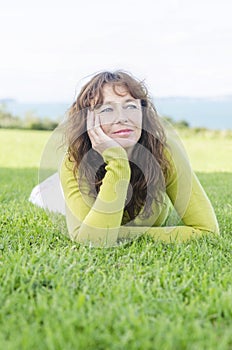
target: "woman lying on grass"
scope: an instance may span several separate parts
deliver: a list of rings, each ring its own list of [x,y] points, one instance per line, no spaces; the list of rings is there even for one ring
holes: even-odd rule
[[[119,71],[114,73],[107,72],[98,74],[85,85],[70,110],[66,133],[68,145],[68,153],[59,172],[66,202],[66,214],[67,224],[70,236],[75,241],[96,246],[112,246],[124,238],[133,238],[145,233],[154,238],[168,242],[176,240],[184,241],[192,237],[200,236],[205,232],[218,233],[218,224],[212,207],[204,191],[192,170],[184,152],[176,141],[168,138],[160,122],[154,107],[149,98],[145,86],[128,74]],[[172,204],[183,221],[183,226],[165,227],[170,212]]]
[[[113,73],[105,72],[95,75],[82,89],[69,111],[65,133],[68,149],[60,170],[60,177],[66,205],[66,218],[68,230],[71,239],[77,242],[97,247],[114,246],[122,242],[134,239],[144,234],[148,235],[155,239],[167,242],[178,241],[183,241],[200,236],[205,233],[219,233],[218,225],[213,208],[207,196],[192,169],[183,148],[176,135],[168,130],[163,124],[157,114],[154,106],[143,83],[123,71],[117,71]],[[174,208],[177,213],[179,220],[175,226],[169,226],[169,217]]]

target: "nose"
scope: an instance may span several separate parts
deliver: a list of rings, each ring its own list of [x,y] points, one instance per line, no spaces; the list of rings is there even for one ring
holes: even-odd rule
[[[123,123],[128,121],[128,116],[127,118],[126,111],[121,107],[123,106],[118,106],[117,110],[115,114],[116,118],[115,118],[118,123],[120,122]]]

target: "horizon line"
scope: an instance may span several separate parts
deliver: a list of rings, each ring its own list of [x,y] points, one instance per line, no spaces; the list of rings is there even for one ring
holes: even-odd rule
[[[153,99],[176,99],[180,98],[185,99],[223,99],[227,98],[232,99],[232,92],[231,94],[227,94],[209,95],[200,96],[190,95],[151,95],[149,96]],[[72,103],[75,99],[69,101],[65,100],[37,100],[32,99],[26,100],[22,100],[17,98],[11,97],[0,97],[0,103],[24,103],[45,104],[57,103],[62,104],[68,104]]]

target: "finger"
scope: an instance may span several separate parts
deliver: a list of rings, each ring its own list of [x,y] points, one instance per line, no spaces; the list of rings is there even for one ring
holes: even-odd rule
[[[101,124],[99,115],[97,113],[95,116],[95,128],[101,128]]]
[[[88,110],[87,113],[87,131],[92,131],[94,127],[94,111]]]
[[[108,138],[103,130],[101,125],[100,116],[96,114],[95,117],[95,126],[94,130],[97,137],[98,136],[100,139],[105,140],[106,136]]]

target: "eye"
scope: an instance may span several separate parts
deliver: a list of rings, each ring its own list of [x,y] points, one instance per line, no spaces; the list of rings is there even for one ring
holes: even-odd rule
[[[105,107],[107,108],[102,108],[104,109],[100,110],[100,113],[112,112],[113,110],[113,108],[109,107]]]
[[[124,108],[129,109],[138,109],[138,106],[137,105],[132,103],[132,104],[125,105],[127,106]]]

